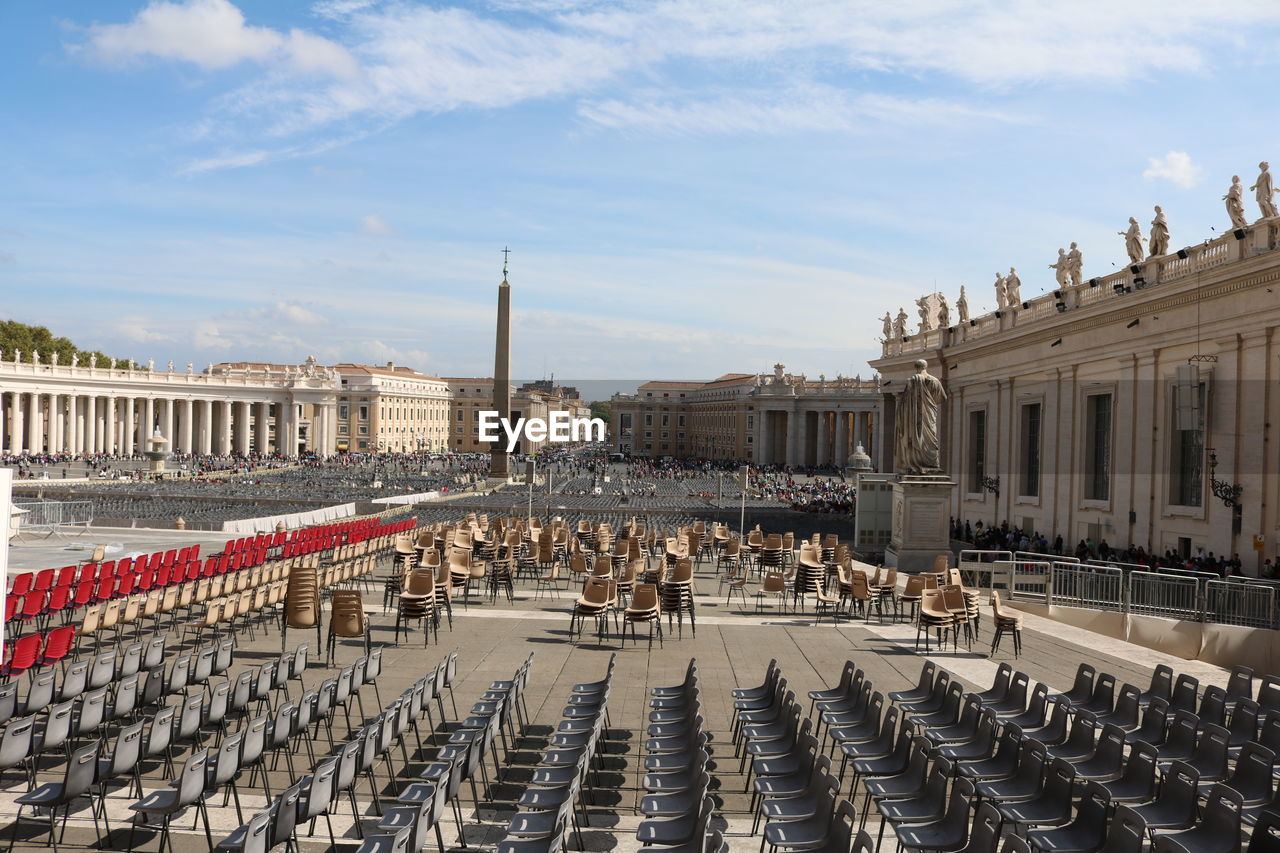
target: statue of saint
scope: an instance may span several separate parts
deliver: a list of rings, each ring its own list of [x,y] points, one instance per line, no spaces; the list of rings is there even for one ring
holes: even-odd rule
[[[1154,206],[1155,216],[1151,223],[1152,226],[1149,239],[1149,257],[1167,254],[1169,245],[1169,233],[1167,220],[1160,205]]]
[[[153,358],[149,358],[147,364],[148,372],[154,372],[154,363],[155,363]]]
[[[1243,190],[1240,177],[1234,174],[1228,193],[1223,197],[1230,220],[1234,229],[1242,229],[1248,226],[1243,200]]]
[[[943,329],[950,327],[950,307],[944,295],[939,295],[938,302],[938,328]]]
[[[97,358],[96,353],[90,353],[89,364],[91,369],[96,368],[97,362]]]
[[[169,360],[167,364],[167,373],[173,373],[174,368],[174,364],[173,360]]]
[[[785,365],[781,363],[775,363],[774,368],[774,373],[773,384],[783,384],[785,380]]]
[[[188,362],[186,366],[186,371],[188,375],[193,373],[193,362]]]
[[[1059,289],[1067,288],[1069,273],[1069,263],[1065,249],[1059,247],[1057,262],[1048,266],[1055,271],[1055,280]]]
[[[1135,217],[1130,217],[1127,231],[1117,233],[1126,238],[1126,250],[1132,266],[1142,263],[1145,254],[1144,239],[1137,221]]]
[[[903,474],[929,474],[941,471],[940,460],[939,419],[940,408],[947,396],[940,380],[927,372],[927,362],[922,359],[915,361],[915,374],[907,380],[904,390],[898,396],[896,410],[895,458],[897,472]]]
[[[1070,284],[1075,287],[1080,287],[1083,283],[1082,271],[1083,263],[1082,254],[1076,242],[1071,242],[1067,257],[1068,271],[1070,279]]]
[[[1017,274],[1015,268],[1011,266],[1008,276],[1005,277],[1005,288],[1007,301],[1010,308],[1017,308],[1022,302],[1020,295],[1020,279]]]
[[[892,324],[892,318],[890,313],[887,311],[882,321],[883,326],[882,331],[883,338],[886,342],[891,339],[893,331]]]
[[[51,365],[57,366],[59,362],[59,354],[56,350],[51,353]]]
[[[927,295],[917,300],[918,314],[920,319],[918,331],[918,335],[932,330],[932,325]]]
[[[70,364],[73,368],[78,366],[78,352],[73,352],[71,356]]]
[[[32,354],[32,363],[38,365],[40,362],[40,355],[38,349],[33,349]]]
[[[960,293],[956,304],[958,319],[961,324],[967,323],[970,319],[967,298],[963,284],[960,289]]]
[[[1001,273],[997,272],[994,285],[996,293],[997,310],[1003,311],[1008,308],[1009,303],[1007,295],[1005,279]]]
[[[1255,197],[1263,218],[1273,217],[1277,216],[1277,209],[1273,199],[1274,190],[1268,162],[1264,161],[1259,164],[1260,173],[1255,183],[1250,189],[1256,190]]]
[[[899,312],[895,319],[893,331],[895,337],[900,338],[905,337],[906,333],[906,325],[908,317],[904,309],[900,306]]]
[[[14,353],[14,363],[17,364],[22,362],[21,355],[21,350],[15,348]]]

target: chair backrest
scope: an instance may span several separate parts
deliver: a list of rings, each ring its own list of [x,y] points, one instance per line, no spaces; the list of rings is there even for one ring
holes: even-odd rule
[[[638,584],[633,588],[630,610],[637,611],[649,611],[656,610],[658,606],[658,597],[657,586],[653,584]]]
[[[1252,831],[1249,845],[1245,853],[1277,853],[1280,849],[1280,811],[1273,811],[1269,809],[1263,811],[1258,817]],[[1129,853],[1128,849],[1112,851],[1107,849],[1106,853]]]
[[[177,803],[185,805],[195,803],[203,792],[205,787],[205,769],[208,759],[208,749],[200,749],[191,753],[184,765],[179,777],[178,784]]]

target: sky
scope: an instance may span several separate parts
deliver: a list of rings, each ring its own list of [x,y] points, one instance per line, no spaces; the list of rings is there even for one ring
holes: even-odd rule
[[[513,374],[598,379],[704,379],[735,371],[869,376],[884,314],[937,290],[953,301],[964,284],[973,314],[994,307],[994,273],[1018,267],[1025,299],[1052,287],[1057,248],[1079,241],[1088,278],[1125,263],[1123,231],[1132,215],[1145,225],[1161,203],[1176,247],[1212,237],[1230,224],[1220,200],[1235,173],[1252,185],[1260,159],[1280,159],[1280,2],[1255,0],[1208,4],[1198,0],[893,0],[475,0],[468,2],[233,0],[3,0],[0,24],[0,317],[47,326],[84,347],[158,364],[233,360],[398,362],[438,376],[491,375],[495,295],[507,246],[513,297]]]

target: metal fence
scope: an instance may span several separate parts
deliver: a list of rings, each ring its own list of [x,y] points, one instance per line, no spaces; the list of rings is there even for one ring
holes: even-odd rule
[[[1194,621],[1201,621],[1201,579],[1158,572],[1131,572],[1128,577],[1128,605],[1130,613],[1159,616]]]
[[[93,501],[37,501],[35,502],[14,502],[14,508],[25,512],[20,521],[21,527],[43,528],[47,529],[62,526],[89,526],[93,520]]]
[[[1091,608],[1105,610],[1122,610],[1124,606],[1124,573],[1118,568],[1099,566],[1088,566],[1073,562],[1053,561],[1051,568],[1051,579],[1049,604]]]
[[[992,583],[992,574],[997,561],[1008,561],[1013,559],[1013,553],[1009,551],[968,549],[960,552],[958,566],[966,585],[974,587],[989,588]]]
[[[1006,590],[1011,599],[1019,595],[1025,596],[1044,597],[1047,593],[1050,580],[1051,563],[1022,560],[1001,560],[994,563],[991,575],[991,588]]]
[[[1275,586],[1216,580],[1205,581],[1203,604],[1204,620],[1226,624],[1263,628],[1276,628],[1276,591]]]

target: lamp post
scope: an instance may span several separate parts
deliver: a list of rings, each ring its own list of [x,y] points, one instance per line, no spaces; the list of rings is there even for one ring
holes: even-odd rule
[[[1244,488],[1241,484],[1217,479],[1214,475],[1218,463],[1214,448],[1207,448],[1211,491],[1213,495],[1221,500],[1225,506],[1232,510],[1232,535],[1237,535],[1241,532],[1242,524],[1242,506],[1239,500]]]

